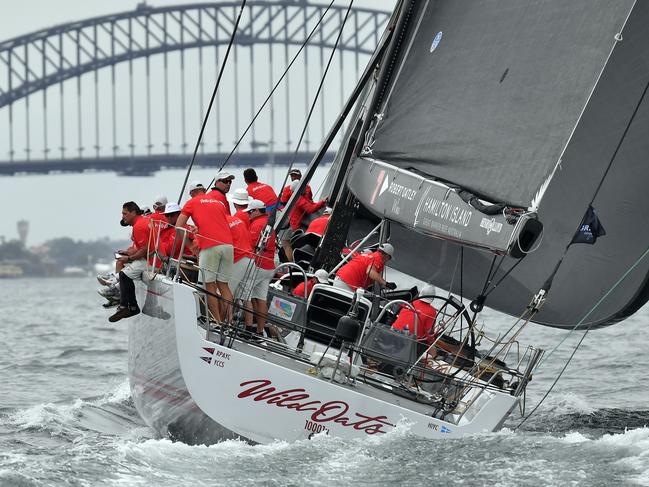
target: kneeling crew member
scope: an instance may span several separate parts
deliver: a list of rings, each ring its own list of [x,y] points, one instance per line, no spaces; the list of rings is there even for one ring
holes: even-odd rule
[[[394,248],[390,243],[385,243],[380,245],[377,251],[369,253],[356,254],[349,262],[341,267],[337,272],[333,286],[351,291],[355,291],[359,288],[368,288],[374,281],[381,286],[391,290],[396,289],[396,284],[392,282],[387,282],[381,275],[386,262],[390,260],[394,252]]]

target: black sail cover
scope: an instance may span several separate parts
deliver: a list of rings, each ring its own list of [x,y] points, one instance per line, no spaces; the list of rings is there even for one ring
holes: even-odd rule
[[[646,99],[649,76],[649,2],[629,0],[423,0],[414,4],[390,78],[383,88],[383,102],[376,108],[377,126],[366,140],[370,149],[353,162],[356,173],[374,160],[466,189],[487,200],[535,210],[545,229],[537,249],[525,257],[488,297],[487,306],[518,316],[560,263],[546,302],[535,320],[553,326],[601,326],[622,320],[646,301],[649,258],[641,258],[649,246],[649,190],[649,104]],[[458,265],[463,265],[462,291],[470,298],[480,294],[494,255],[466,247],[460,256],[460,244],[428,237],[407,226],[394,226],[391,238],[398,251],[392,265],[409,274],[459,293]],[[590,245],[571,243],[590,206],[606,232]],[[514,259],[505,258],[494,282],[514,265]],[[361,204],[378,216],[386,213],[361,197]]]

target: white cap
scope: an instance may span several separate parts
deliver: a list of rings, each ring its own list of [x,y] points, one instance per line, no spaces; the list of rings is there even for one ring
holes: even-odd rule
[[[190,193],[195,190],[198,189],[205,189],[203,185],[198,181],[194,181],[189,185],[188,190]]]
[[[181,211],[181,208],[178,203],[172,202],[166,204],[164,214],[179,212]]]
[[[391,244],[387,243],[383,243],[385,244],[381,244],[378,248],[378,250],[386,254],[391,257],[393,256],[394,252],[394,248]]]
[[[144,206],[142,207],[141,208],[142,214],[145,215],[151,214],[151,210],[148,206]]]
[[[231,193],[227,195],[227,200],[235,204],[242,205],[247,205],[252,199],[245,188],[237,188]]]
[[[432,303],[433,299],[432,295],[433,296],[436,295],[436,287],[430,284],[425,284],[419,293],[419,296],[424,296],[421,300],[428,303]]]
[[[234,175],[226,171],[221,171],[216,175],[215,179],[215,183],[217,181],[231,179],[235,179]]]
[[[289,184],[289,188],[293,193],[301,183],[301,180],[297,179],[296,179]]]
[[[324,269],[319,269],[315,271],[314,275],[318,282],[322,283],[326,283],[325,284],[329,282],[328,277],[328,272]]]
[[[251,210],[256,210],[265,209],[265,205],[262,201],[254,199],[248,203],[248,208],[242,211],[249,212],[253,211]]]
[[[154,201],[153,207],[156,208],[164,207],[168,202],[168,200],[166,196],[162,195],[159,196],[158,195]]]
[[[326,215],[331,214],[333,211],[334,210],[330,207],[325,207],[323,214]]]

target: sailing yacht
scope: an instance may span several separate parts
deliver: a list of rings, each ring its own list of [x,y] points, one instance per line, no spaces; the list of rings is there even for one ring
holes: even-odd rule
[[[335,207],[325,235],[310,246],[294,242],[297,263],[282,263],[268,294],[269,320],[277,335],[258,341],[245,339],[236,323],[212,324],[206,313],[206,291],[185,273],[186,263],[171,260],[163,273],[147,273],[146,285],[138,290],[144,311],[129,324],[129,376],[135,405],[145,421],[163,435],[191,443],[209,443],[235,437],[261,443],[298,440],[322,433],[350,439],[385,434],[404,423],[421,438],[447,438],[498,430],[517,407],[524,411],[525,393],[544,351],[518,342],[525,327],[539,325],[585,330],[610,325],[634,313],[649,297],[648,226],[640,224],[649,209],[644,177],[649,149],[649,106],[645,97],[649,84],[649,3],[632,0],[550,0],[402,1],[398,3],[380,44],[318,154],[311,163],[296,194],[303,190],[344,121],[349,122],[324,192]],[[391,326],[397,313],[418,298],[416,289],[349,291],[318,282],[308,296],[293,296],[291,289],[323,267],[332,279],[343,258],[387,242],[399,250],[391,267],[448,292],[426,297],[438,311],[435,338],[424,344]],[[491,337],[488,325],[478,330],[477,319],[485,305],[513,316],[508,332]],[[281,226],[285,217],[275,219],[275,229]]]

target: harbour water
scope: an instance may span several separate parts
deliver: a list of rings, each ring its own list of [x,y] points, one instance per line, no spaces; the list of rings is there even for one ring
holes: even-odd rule
[[[649,308],[645,308],[626,321],[607,329],[590,332],[553,392],[530,419],[517,430],[521,415],[515,414],[500,432],[453,440],[433,441],[413,437],[405,425],[382,437],[351,441],[324,436],[298,442],[253,446],[241,441],[229,441],[211,446],[190,446],[158,437],[140,419],[131,401],[127,373],[127,321],[110,326],[93,278],[0,280],[0,305],[3,335],[0,345],[0,486],[205,485],[329,486],[355,483],[365,485],[533,485],[649,485],[649,381],[646,377],[649,361],[644,345]],[[543,364],[528,388],[527,413],[537,404],[567,360],[583,332],[573,332]],[[566,332],[530,325],[520,339],[551,350],[566,336]],[[487,311],[482,319],[489,329],[505,330],[513,319]]]

